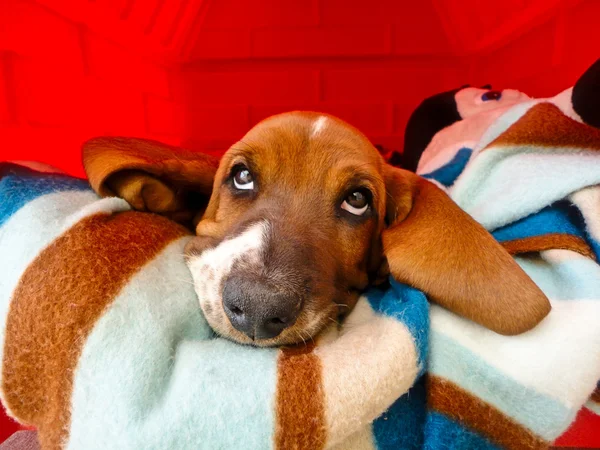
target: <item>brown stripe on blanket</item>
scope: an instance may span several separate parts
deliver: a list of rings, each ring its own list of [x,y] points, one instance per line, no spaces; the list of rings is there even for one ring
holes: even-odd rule
[[[70,418],[70,405],[73,377],[81,350],[91,329],[133,274],[153,258],[172,241],[189,233],[184,228],[160,216],[129,211],[114,215],[100,214],[83,219],[41,252],[24,273],[13,295],[7,321],[3,370],[3,389],[7,405],[20,420],[38,427],[41,446],[46,449],[60,449],[68,433]]]
[[[428,407],[439,412],[467,426],[472,430],[480,434],[501,447],[510,450],[531,449],[529,450],[546,449],[550,444],[532,433],[526,428],[518,424],[495,408],[451,382],[440,377],[429,376],[427,382]]]
[[[502,242],[501,245],[512,255],[535,252],[554,249],[559,249],[570,250],[595,260],[596,257],[593,251],[586,241],[580,237],[561,233],[551,233],[545,235],[529,237]]]
[[[558,107],[550,103],[541,103],[532,107],[518,120],[486,147],[485,149],[497,146],[531,146],[554,147],[573,147],[585,149],[600,150],[600,129],[589,126],[576,121],[564,115]]]
[[[304,346],[282,349],[279,358],[276,403],[276,413],[275,448],[283,450],[293,449],[298,450],[316,450],[324,448],[326,437],[324,401],[321,366],[319,358],[313,353],[314,344],[310,343]]]

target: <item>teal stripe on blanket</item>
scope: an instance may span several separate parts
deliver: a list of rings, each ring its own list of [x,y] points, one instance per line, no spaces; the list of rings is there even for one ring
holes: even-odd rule
[[[424,435],[423,432],[426,416],[426,390],[424,377],[421,377],[409,391],[398,399],[384,414],[374,421],[372,429],[377,450],[415,450],[423,448]]]
[[[428,412],[425,427],[425,434],[426,438],[423,449],[428,450],[501,450],[499,448],[477,433],[468,429],[445,415],[437,412]]]
[[[523,385],[514,380],[487,363],[475,354],[451,338],[441,333],[432,330],[430,346],[435,357],[429,359],[429,373],[446,378],[506,414],[525,426],[539,436],[550,441],[556,438],[556,429],[560,430],[563,425],[571,423],[577,411],[568,408],[558,401],[540,393],[534,389]]]
[[[87,181],[80,179],[60,174],[51,174],[38,172],[13,164],[4,163],[0,165],[0,226],[2,226],[12,215],[26,204],[36,198],[49,193],[62,191],[83,190],[91,190]]]
[[[426,360],[428,352],[429,318],[429,307],[426,297],[422,292],[396,281],[390,277],[390,285],[387,290],[371,289],[367,294],[367,299],[375,312],[395,319],[404,324],[413,337],[418,356],[420,377],[426,369]],[[373,422],[373,433],[378,450],[397,449],[407,450],[421,448],[423,427],[425,416],[425,388],[423,378],[410,389],[408,393],[399,398],[385,413]]]

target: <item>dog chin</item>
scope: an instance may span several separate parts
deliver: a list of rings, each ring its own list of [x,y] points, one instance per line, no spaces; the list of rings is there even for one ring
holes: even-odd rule
[[[230,332],[226,333],[217,332],[220,336],[224,338],[232,341],[239,344],[247,345],[251,346],[264,348],[275,347],[280,347],[282,346],[295,344],[298,342],[291,339],[284,339],[282,335],[275,338],[269,339],[257,339],[253,340],[249,338],[245,335],[236,331],[237,330],[231,330]]]

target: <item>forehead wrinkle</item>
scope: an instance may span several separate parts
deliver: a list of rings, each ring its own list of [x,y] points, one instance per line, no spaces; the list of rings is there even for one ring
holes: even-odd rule
[[[223,156],[220,164],[228,167],[241,162],[248,162],[252,161],[252,156],[257,153],[261,153],[253,146],[251,146],[245,142],[239,141],[227,150]]]
[[[361,166],[346,166],[338,169],[334,168],[330,169],[333,175],[343,180],[347,183],[356,182],[366,182],[368,185],[375,186],[382,181],[380,176],[370,172],[362,169]]]

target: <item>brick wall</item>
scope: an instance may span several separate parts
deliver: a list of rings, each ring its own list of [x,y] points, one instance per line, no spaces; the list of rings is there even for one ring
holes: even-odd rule
[[[202,31],[198,34],[181,70],[177,72],[173,95],[183,107],[182,142],[188,146],[209,149],[224,148],[261,119],[275,113],[296,109],[308,109],[328,112],[344,118],[365,132],[373,141],[394,149],[401,149],[406,122],[414,107],[426,96],[467,83],[478,85],[491,83],[496,87],[516,87],[534,96],[550,96],[573,84],[579,74],[600,55],[600,35],[596,33],[594,21],[600,5],[594,0],[576,2],[515,0],[499,3],[493,7],[475,0],[464,1],[459,12],[455,1],[424,2],[321,0],[297,1],[292,9],[280,1],[240,2],[236,0],[218,0],[210,3],[205,16]]]
[[[150,137],[203,150],[221,152],[259,120],[274,113],[295,109],[310,109],[336,114],[362,129],[375,143],[401,150],[406,120],[416,105],[428,95],[467,83],[519,88],[535,96],[551,95],[571,84],[599,54],[600,36],[594,25],[600,5],[594,0],[506,0],[491,8],[476,0],[463,0],[461,10],[451,0],[434,0],[421,2],[322,0],[281,1],[199,0],[0,0],[0,158],[36,159],[53,163],[80,175],[79,148],[82,141],[98,134],[121,134]]]
[[[77,2],[10,0],[0,0],[0,159],[33,159],[52,163],[69,172],[83,175],[79,154],[81,143],[88,138],[99,135],[131,135],[155,138],[175,144],[180,143],[179,122],[171,102],[170,71],[167,66],[175,67],[165,56],[167,50],[145,53],[118,42],[119,38],[114,29],[103,30],[83,21],[104,8],[83,0]],[[140,21],[139,25],[143,28],[142,12],[133,9],[130,13]],[[69,8],[75,4],[89,5],[88,9]],[[126,41],[129,36],[121,36],[120,40]],[[150,41],[144,49],[151,49]],[[148,14],[145,21],[152,20]]]

